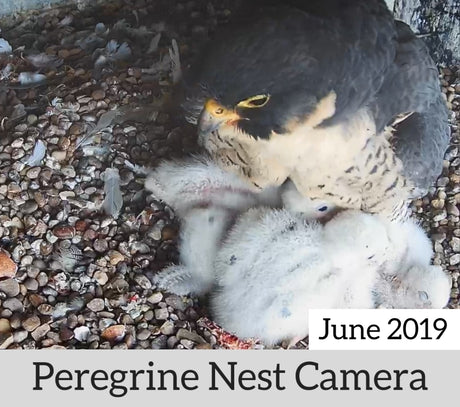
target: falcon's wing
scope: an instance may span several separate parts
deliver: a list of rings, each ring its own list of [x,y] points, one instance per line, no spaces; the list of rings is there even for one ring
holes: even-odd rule
[[[397,21],[396,25],[398,33],[398,45],[396,57],[386,76],[375,102],[372,107],[378,130],[388,125],[392,125],[398,115],[412,113],[406,119],[395,125],[395,132],[392,141],[396,155],[402,160],[404,175],[416,185],[418,194],[423,194],[441,172],[443,157],[449,141],[449,129],[447,108],[441,94],[437,68],[429,53],[428,49],[422,40],[416,37],[410,28],[404,23]]]
[[[393,141],[396,156],[400,158],[403,164],[403,171],[405,176],[413,182],[416,187],[415,194],[419,196],[425,194],[430,185],[432,185],[441,172],[443,163],[443,157],[449,142],[450,134],[450,130],[447,118],[447,109],[446,104],[440,92],[438,96],[432,104],[425,108],[423,112],[415,112],[396,126]]]
[[[382,130],[386,126],[392,124],[398,115],[416,112],[425,112],[437,98],[440,92],[440,87],[437,68],[429,53],[428,49],[422,40],[416,37],[407,24],[396,20],[396,27],[398,35],[398,42],[396,56],[394,62],[389,68],[385,75],[385,79],[372,107],[378,130]]]

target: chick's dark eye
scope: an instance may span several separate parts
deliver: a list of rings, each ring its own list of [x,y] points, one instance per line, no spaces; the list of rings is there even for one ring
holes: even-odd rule
[[[328,207],[326,206],[322,206],[318,208],[318,211],[323,212],[327,211]]]

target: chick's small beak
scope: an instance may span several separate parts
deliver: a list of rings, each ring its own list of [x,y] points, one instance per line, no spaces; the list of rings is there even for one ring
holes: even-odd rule
[[[217,102],[213,99],[209,99],[205,104],[200,116],[198,124],[198,130],[200,135],[205,135],[210,133],[216,130],[222,125],[234,125],[239,119],[240,121],[240,117],[235,111],[226,108],[222,106]]]

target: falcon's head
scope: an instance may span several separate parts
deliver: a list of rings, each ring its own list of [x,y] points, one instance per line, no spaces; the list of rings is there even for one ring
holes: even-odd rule
[[[189,103],[185,105],[194,122],[198,122],[201,139],[214,130],[237,130],[257,139],[269,139],[272,134],[291,133],[296,126],[308,122],[313,127],[337,123],[353,114],[374,91],[371,86],[378,86],[379,76],[386,68],[393,55],[393,20],[384,3],[379,0],[367,1],[312,0],[291,5],[281,4],[246,10],[245,15],[234,18],[234,22],[221,29],[206,46],[194,65],[188,82],[194,86],[189,91]],[[362,70],[363,61],[373,60],[372,70]],[[354,22],[363,13],[367,16],[364,24]],[[374,25],[379,25],[379,31],[375,30]],[[380,19],[389,26],[382,25]]]
[[[231,130],[243,132],[257,139],[268,139],[273,132],[280,134],[292,131],[292,127],[307,120],[318,109],[318,105],[321,100],[334,92],[332,84],[322,80],[322,65],[331,60],[331,69],[336,69],[332,64],[333,59],[339,57],[336,50],[322,49],[321,38],[317,41],[308,41],[307,37],[316,30],[313,24],[305,30],[305,15],[296,9],[280,7],[275,16],[271,8],[256,20],[249,23],[241,22],[232,25],[221,31],[209,43],[193,68],[190,81],[194,86],[189,93],[189,102],[185,106],[193,121],[198,122],[200,139],[216,130]],[[333,97],[327,112],[322,113],[320,120],[315,120],[314,126],[319,124],[335,113],[335,97]],[[321,62],[314,56],[320,52],[322,56]]]

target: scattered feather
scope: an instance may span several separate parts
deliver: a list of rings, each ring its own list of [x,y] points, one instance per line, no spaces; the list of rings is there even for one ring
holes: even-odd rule
[[[172,45],[169,49],[169,53],[171,61],[171,73],[173,84],[177,84],[180,80],[182,75],[181,70],[180,58],[178,45],[176,40],[174,38],[172,41]]]
[[[126,167],[130,169],[133,172],[140,175],[146,175],[150,173],[150,170],[146,167],[131,163],[129,160],[125,159],[124,164],[125,162]]]
[[[54,69],[63,64],[63,60],[55,56],[43,53],[39,53],[41,54],[36,54],[27,56],[26,59],[35,67],[41,70],[44,69]]]
[[[150,43],[149,47],[147,51],[147,54],[151,54],[155,53],[158,49],[159,43],[161,39],[162,33],[160,32],[153,37]]]
[[[31,72],[21,72],[18,77],[18,80],[21,85],[33,85],[42,83],[46,81],[46,76],[42,74]]]
[[[8,79],[14,70],[14,68],[13,64],[9,63],[1,70],[0,79],[1,80]]]
[[[66,26],[70,25],[73,21],[73,16],[71,15],[67,15],[57,24],[60,26]]]
[[[15,120],[23,117],[26,116],[27,112],[26,114],[25,106],[22,104],[18,104],[14,106],[11,114],[10,117],[11,120]]]
[[[59,247],[56,251],[53,257],[61,266],[63,270],[68,272],[72,272],[76,266],[81,260],[83,256],[82,255],[82,251],[77,247],[73,245],[69,247]]]
[[[158,62],[154,62],[150,68],[142,68],[142,73],[144,73],[150,75],[158,76],[160,74],[165,72],[169,72],[171,69],[172,62],[169,54],[167,54],[162,57]]]
[[[111,40],[106,46],[106,49],[107,55],[109,59],[113,59],[117,61],[124,60],[126,60],[130,58],[132,54],[131,50],[127,42],[124,42],[120,44],[115,40]]]
[[[111,110],[101,115],[95,127],[89,132],[85,135],[81,137],[77,140],[76,149],[92,144],[94,141],[94,136],[98,133],[103,131],[113,125],[117,117],[120,116],[120,111],[116,110]]]
[[[0,54],[11,54],[12,52],[12,48],[8,41],[2,38],[0,38]]]
[[[98,48],[102,48],[106,44],[106,40],[105,39],[100,37],[94,32],[92,32],[82,38],[78,39],[74,44],[78,46],[87,52],[92,52]]]
[[[108,146],[100,146],[88,145],[84,145],[82,148],[83,154],[86,156],[90,156],[103,157],[109,154],[110,152],[110,147]]]
[[[104,184],[105,198],[103,202],[102,206],[105,212],[110,215],[115,219],[117,219],[119,215],[123,205],[123,200],[120,188],[120,180],[119,173],[118,169],[114,168],[107,168],[105,171]]]
[[[46,154],[47,149],[45,143],[41,140],[37,140],[34,146],[33,152],[32,153],[26,162],[26,165],[33,167],[41,165],[41,163]]]
[[[63,317],[69,312],[74,312],[79,311],[84,308],[85,303],[83,299],[79,297],[75,297],[70,303],[61,302],[56,304],[54,308],[54,310],[52,314],[53,319],[59,319]]]

